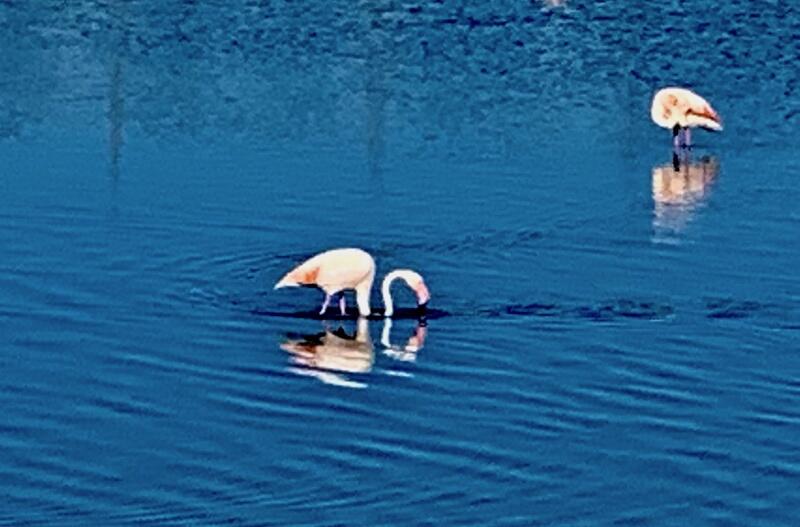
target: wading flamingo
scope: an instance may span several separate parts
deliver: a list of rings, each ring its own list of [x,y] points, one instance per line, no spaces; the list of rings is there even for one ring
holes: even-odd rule
[[[690,128],[697,126],[716,131],[722,131],[722,123],[718,114],[704,98],[687,89],[675,87],[668,87],[660,90],[654,95],[651,108],[651,116],[654,122],[658,125],[672,130],[674,147],[677,151],[682,146],[691,147],[691,137]]]
[[[371,255],[361,249],[353,248],[344,248],[326,251],[313,256],[289,272],[275,285],[275,289],[299,286],[315,286],[323,290],[325,297],[320,312],[320,316],[325,313],[333,295],[349,289],[354,289],[360,317],[368,317],[371,313],[369,301],[371,289],[375,274],[375,263]],[[395,311],[390,286],[397,279],[402,279],[416,294],[419,308],[424,308],[430,298],[430,294],[422,277],[414,271],[406,269],[396,269],[387,274],[382,283],[381,290],[385,307],[384,316],[391,317]],[[343,316],[346,312],[345,296],[341,294],[339,302],[340,311]]]

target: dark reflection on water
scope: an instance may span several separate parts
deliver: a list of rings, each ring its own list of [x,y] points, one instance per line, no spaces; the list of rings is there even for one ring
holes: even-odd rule
[[[0,524],[117,525],[123,524],[442,525],[796,525],[800,324],[798,152],[800,11],[793,2],[624,1],[444,2],[65,2],[0,2],[0,192],[0,370],[0,476]],[[398,266],[421,270],[433,296],[425,321],[411,308],[394,320],[317,317],[318,291],[276,295],[270,288],[290,265],[328,247],[361,246],[375,255],[379,275]],[[690,156],[671,160],[669,133],[650,123],[648,108],[656,87],[683,84],[706,96],[726,121],[723,134],[696,133]],[[414,295],[400,291],[399,305],[414,306]]]

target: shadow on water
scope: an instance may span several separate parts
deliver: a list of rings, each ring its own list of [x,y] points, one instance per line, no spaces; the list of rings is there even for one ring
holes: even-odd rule
[[[694,162],[688,153],[682,156],[673,153],[672,163],[654,167],[652,171],[653,227],[656,233],[655,241],[669,241],[668,235],[680,232],[684,229],[707,200],[711,189],[718,176],[719,170],[719,162],[715,157],[705,156]]]
[[[375,365],[374,345],[369,332],[369,319],[361,318],[356,323],[355,332],[349,333],[342,325],[333,330],[324,323],[322,332],[312,334],[300,335],[289,333],[280,345],[281,349],[289,353],[290,371],[299,375],[313,377],[326,384],[351,388],[363,388],[368,387],[362,375],[371,373]],[[418,321],[411,335],[404,345],[392,345],[390,336],[392,327],[392,320],[385,319],[381,336],[381,344],[384,348],[384,355],[399,362],[415,362],[418,353],[424,345],[427,334],[427,326],[424,321]],[[388,375],[409,377],[408,373],[395,370],[384,370]]]
[[[254,315],[284,318],[305,319],[339,321],[353,320],[360,319],[357,307],[351,306],[346,309],[346,314],[342,315],[336,310],[331,308],[326,313],[322,315],[316,310],[294,311],[281,311],[257,308],[250,311]],[[416,307],[414,308],[396,308],[392,317],[394,320],[419,320],[421,321],[439,319],[444,317],[451,316],[450,312],[438,309],[428,308],[421,309]],[[384,320],[384,308],[375,308],[366,319],[372,320]]]
[[[384,317],[380,308],[365,319],[372,321],[382,320],[390,330],[393,322],[412,320],[418,321],[418,326],[425,327],[428,321],[447,318],[472,319],[532,319],[566,324],[583,322],[598,323],[611,323],[629,321],[659,322],[669,320],[682,313],[696,313],[708,319],[753,319],[776,322],[778,327],[795,328],[789,321],[797,317],[795,308],[788,304],[746,299],[708,297],[701,302],[680,307],[663,300],[621,298],[604,300],[591,303],[552,302],[513,303],[491,306],[453,306],[451,311],[428,308],[424,314],[414,308],[398,308],[390,320]],[[280,318],[313,320],[342,323],[360,319],[355,308],[350,308],[345,316],[331,310],[322,317],[318,311],[300,311],[254,308],[249,311],[253,315]],[[415,335],[423,341],[425,335]]]

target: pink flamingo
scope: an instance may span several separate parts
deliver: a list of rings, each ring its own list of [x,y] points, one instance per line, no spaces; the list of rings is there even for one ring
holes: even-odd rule
[[[656,124],[662,127],[672,129],[675,150],[680,148],[682,138],[684,147],[691,147],[691,137],[690,128],[697,126],[716,131],[722,131],[722,122],[718,114],[704,98],[687,89],[675,87],[668,87],[660,90],[654,95],[651,108],[651,117]]]
[[[360,317],[368,317],[371,312],[369,301],[375,273],[375,262],[370,254],[358,248],[344,248],[326,251],[313,256],[290,271],[275,285],[275,289],[300,286],[315,286],[323,290],[325,297],[319,315],[325,314],[333,295],[350,289],[354,289]],[[384,316],[391,317],[394,312],[394,305],[390,289],[392,283],[397,279],[402,279],[415,293],[417,297],[418,307],[424,307],[430,299],[430,294],[421,275],[409,269],[396,269],[387,274],[382,283],[381,290],[385,307]],[[346,315],[346,300],[341,293],[339,304],[341,314]]]

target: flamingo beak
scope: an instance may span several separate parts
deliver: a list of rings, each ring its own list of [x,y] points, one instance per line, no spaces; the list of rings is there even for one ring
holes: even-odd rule
[[[425,284],[424,281],[420,281],[418,285],[414,288],[417,296],[418,305],[421,306],[426,306],[426,305],[430,299],[430,293]]]

